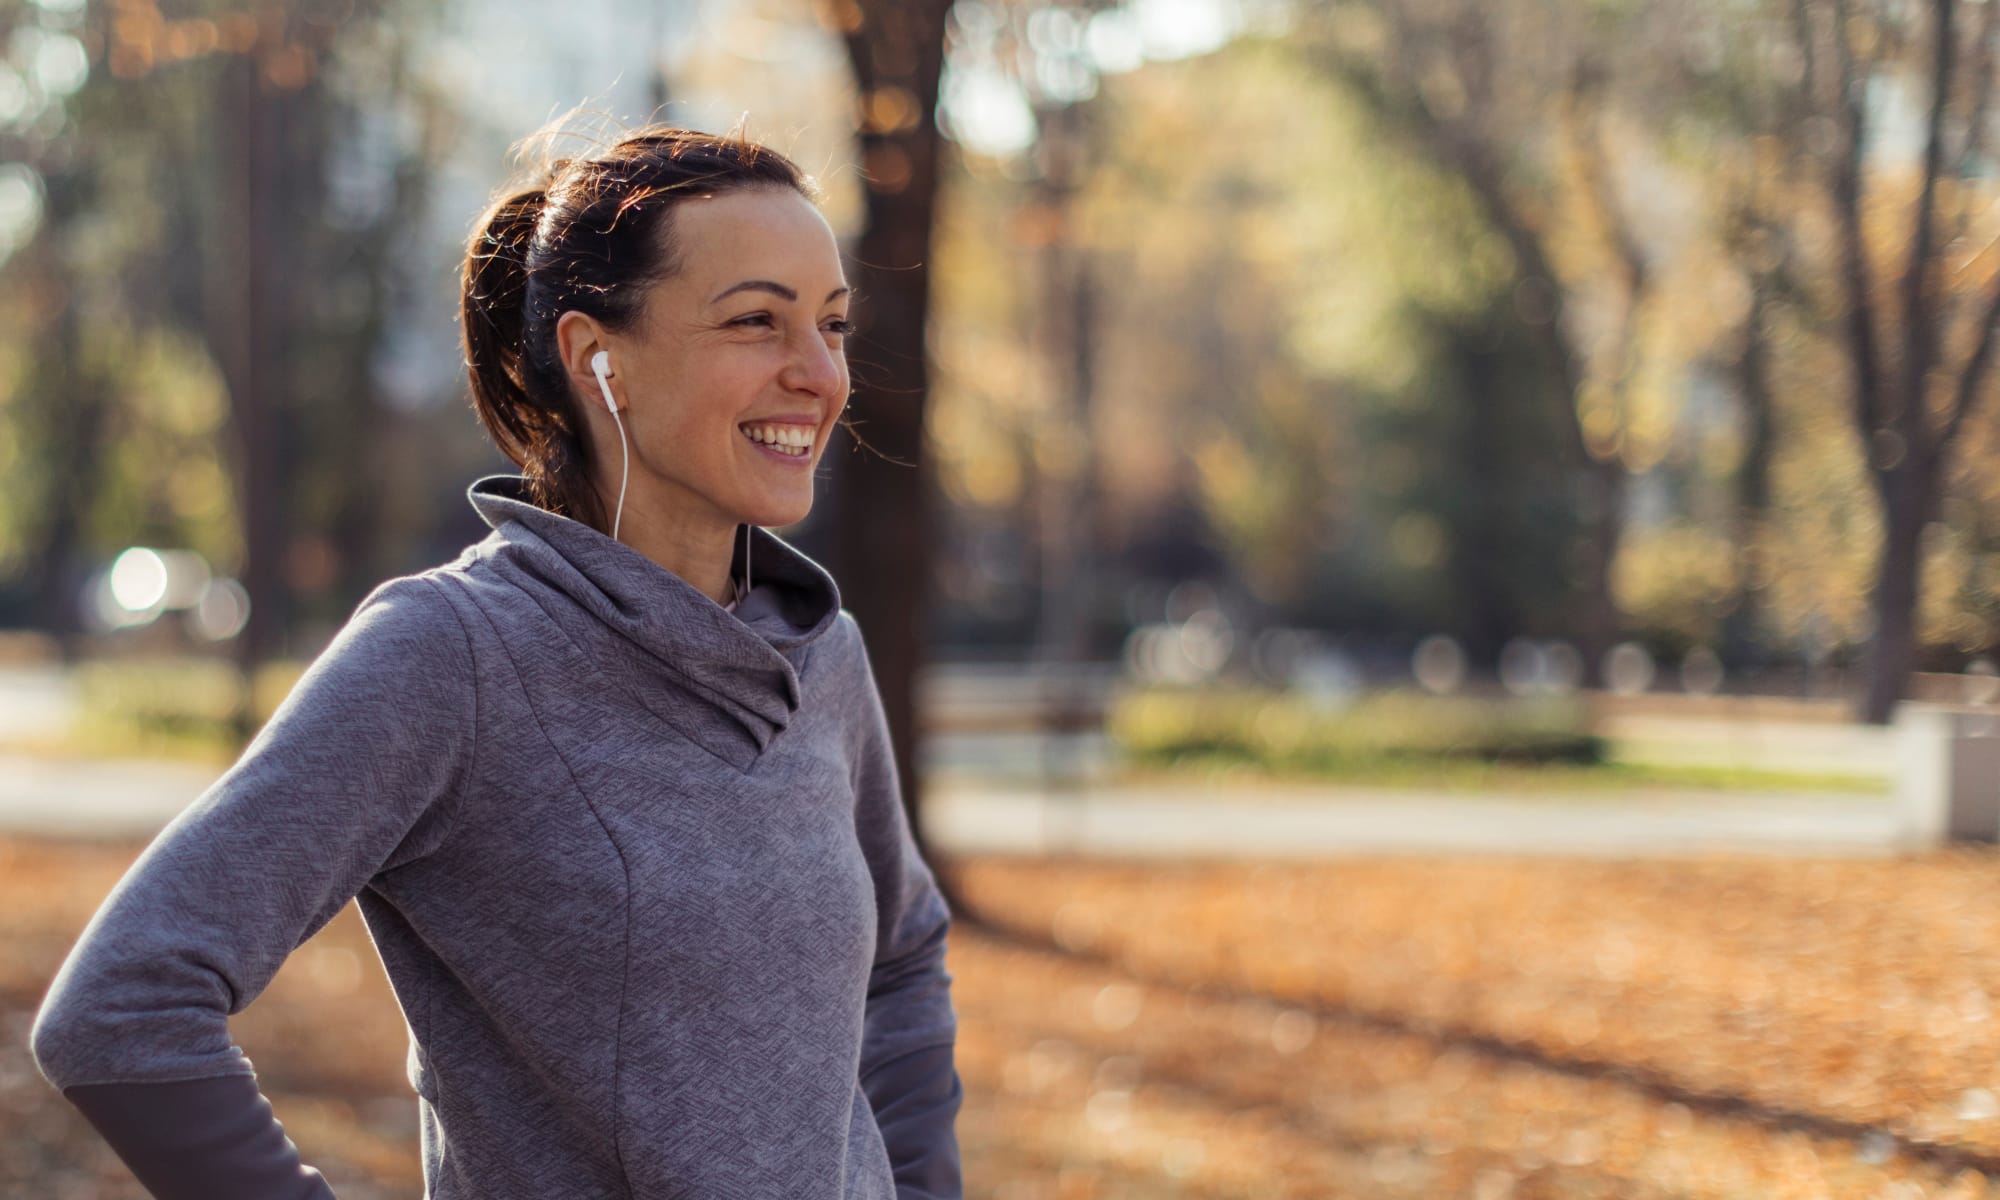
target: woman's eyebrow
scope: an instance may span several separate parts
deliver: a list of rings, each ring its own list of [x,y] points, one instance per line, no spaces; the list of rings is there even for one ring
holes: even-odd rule
[[[717,294],[710,302],[712,304],[740,291],[750,290],[768,292],[789,301],[797,302],[798,294],[794,289],[770,280],[746,280],[733,285]],[[826,303],[852,291],[850,287],[844,286],[835,289],[826,296]]]

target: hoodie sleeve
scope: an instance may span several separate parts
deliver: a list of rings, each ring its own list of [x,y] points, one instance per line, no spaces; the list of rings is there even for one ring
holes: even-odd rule
[[[446,835],[478,718],[470,642],[440,583],[416,575],[387,581],[367,597],[232,767],[163,830],[127,871],[82,933],[51,985],[30,1033],[39,1070],[78,1107],[154,1196],[167,1200],[325,1200],[333,1195],[318,1172],[304,1165],[258,1088],[251,1062],[231,1041],[226,1020],[256,999],[291,952],[328,922],[375,874],[431,853]]]
[[[963,1194],[955,1121],[964,1093],[954,1062],[957,1022],[950,996],[952,977],[945,968],[950,913],[933,875],[915,843],[905,813],[883,705],[863,645],[852,689],[859,729],[854,764],[857,832],[873,876],[878,908],[878,943],[867,995],[860,1079],[883,1135],[900,1200],[958,1200]]]

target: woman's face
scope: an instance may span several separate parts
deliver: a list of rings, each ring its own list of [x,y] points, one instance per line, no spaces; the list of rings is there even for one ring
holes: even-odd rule
[[[691,198],[675,205],[671,217],[680,270],[650,288],[637,323],[622,332],[591,325],[611,354],[612,382],[633,458],[624,524],[645,513],[734,528],[739,522],[778,528],[804,519],[812,506],[814,469],[847,399],[850,381],[844,351],[850,299],[834,234],[814,204],[791,189],[770,187]],[[581,364],[584,395],[591,404],[610,507],[618,501],[619,441],[588,365],[589,347],[564,345],[566,363]]]

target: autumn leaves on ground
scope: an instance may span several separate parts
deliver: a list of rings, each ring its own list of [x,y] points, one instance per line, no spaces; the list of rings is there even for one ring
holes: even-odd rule
[[[950,946],[966,1102],[958,1123],[969,1196],[1002,1200],[1166,1197],[2000,1197],[1979,1172],[2000,1172],[2000,906],[1993,898],[2000,857],[1958,853],[1913,859],[1836,862],[1743,859],[1638,863],[1415,859],[1306,864],[1115,864],[980,858],[948,868],[993,928],[962,920]],[[232,1024],[290,1132],[346,1199],[419,1196],[414,1106],[402,1077],[405,1030],[352,909],[291,959],[267,993]],[[26,1059],[27,1020],[62,953],[136,850],[15,841],[0,846],[0,1195],[84,1199],[142,1195]]]

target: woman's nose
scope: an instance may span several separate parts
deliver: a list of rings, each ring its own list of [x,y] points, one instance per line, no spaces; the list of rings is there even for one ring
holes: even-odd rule
[[[796,340],[788,362],[784,381],[788,387],[824,398],[836,398],[844,393],[845,364],[841,350],[829,345],[824,335],[814,328]]]

